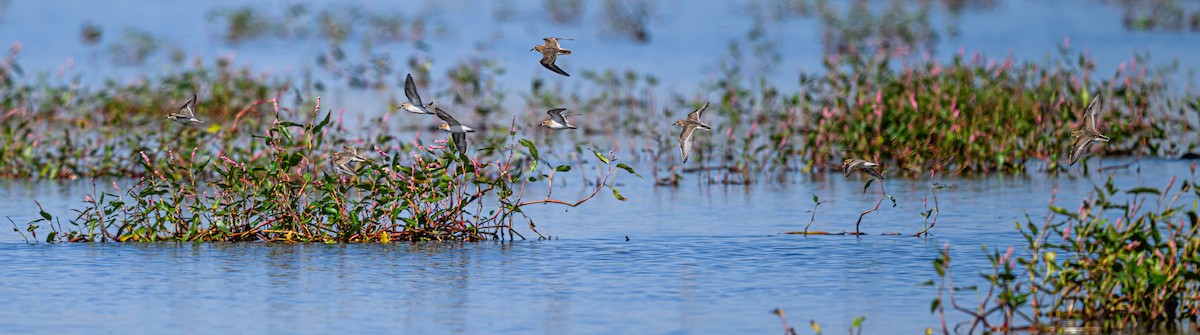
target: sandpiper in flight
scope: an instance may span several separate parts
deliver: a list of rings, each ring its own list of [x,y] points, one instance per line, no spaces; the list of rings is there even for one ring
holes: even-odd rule
[[[1098,93],[1093,99],[1085,111],[1082,119],[1083,123],[1081,129],[1072,132],[1072,135],[1075,139],[1072,144],[1069,155],[1070,165],[1074,165],[1090,147],[1093,142],[1108,142],[1109,138],[1099,133],[1096,124],[1097,115],[1103,107],[1102,96]]]
[[[688,114],[687,119],[676,120],[674,124],[682,127],[683,129],[680,135],[680,148],[682,157],[684,164],[688,160],[692,147],[692,135],[696,129],[711,130],[711,127],[701,122],[700,119],[702,113],[706,108],[710,104],[706,102],[702,107]]]
[[[178,113],[171,113],[163,119],[172,119],[180,123],[186,124],[201,123],[204,122],[194,117],[195,115],[194,110],[197,100],[197,96],[193,93],[193,97],[187,102],[180,107]]]
[[[465,153],[466,147],[466,133],[475,131],[475,130],[462,124],[447,113],[438,108],[435,107],[434,110],[437,117],[448,123],[439,125],[439,129],[440,129],[451,133],[452,139],[454,144],[460,153]]]
[[[882,181],[885,179],[883,175],[874,169],[872,168],[879,165],[878,164],[860,159],[845,159],[842,165],[842,168],[845,176],[848,178],[852,171],[857,170],[867,175],[872,178]]]
[[[552,129],[576,129],[577,127],[566,120],[562,112],[567,110],[564,108],[558,108],[547,111],[547,113],[551,118],[542,122],[540,126],[546,127]]]
[[[561,48],[558,40],[571,40],[573,39],[563,38],[548,37],[543,39],[546,42],[542,45],[536,45],[529,51],[539,51],[543,56],[540,61],[540,62],[544,67],[556,73],[569,77],[569,75],[555,64],[556,59],[558,55],[567,55],[572,53],[571,50]]]
[[[346,146],[344,145],[341,152],[337,152],[332,155],[332,163],[336,171],[344,174],[351,175],[355,175],[355,170],[350,167],[348,163],[355,162],[365,162],[367,159],[359,155],[354,147]]]
[[[412,113],[419,114],[435,114],[426,107],[433,106],[433,101],[427,105],[423,103],[419,95],[415,84],[410,73],[406,78],[404,89],[408,101],[401,104],[399,108]]]

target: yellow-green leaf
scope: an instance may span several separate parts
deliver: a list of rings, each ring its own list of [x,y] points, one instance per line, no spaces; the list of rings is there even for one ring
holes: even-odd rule
[[[614,197],[618,200],[623,201],[627,201],[628,199],[623,196],[619,193],[618,189],[614,188],[612,189],[613,191]]]
[[[594,155],[604,163],[606,164],[610,164],[610,161],[608,157],[607,157],[603,154],[597,151],[593,151]]]
[[[637,173],[634,169],[627,165],[623,163],[618,163],[617,167],[622,169],[629,173],[633,174],[641,178],[640,174]]]

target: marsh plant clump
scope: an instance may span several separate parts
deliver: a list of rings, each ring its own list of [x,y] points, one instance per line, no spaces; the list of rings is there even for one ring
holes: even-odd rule
[[[545,166],[534,142],[509,135],[508,141],[497,147],[484,147],[470,157],[458,151],[452,141],[443,145],[422,145],[419,141],[390,145],[385,141],[376,142],[368,155],[377,157],[342,173],[330,167],[332,146],[349,145],[347,132],[332,125],[330,113],[319,113],[319,105],[310,113],[279,113],[278,97],[272,101],[278,116],[262,134],[254,134],[250,145],[229,151],[208,151],[198,147],[179,152],[169,149],[153,158],[145,152],[136,152],[143,175],[133,186],[123,190],[114,182],[111,189],[97,186],[76,216],[64,221],[45,211],[25,229],[36,241],[38,231],[48,230],[44,241],[217,241],[376,242],[434,240],[472,240],[526,238],[513,227],[526,227],[542,238],[531,218],[522,210],[532,205],[547,204],[575,207],[608,188],[617,199],[626,200],[612,183],[619,172],[636,173],[629,166],[617,162],[613,152],[592,151],[596,167],[590,195],[578,200],[567,201],[551,198],[555,173],[570,173],[572,165]],[[525,190],[530,183],[548,182],[551,187],[544,198],[532,198]]]
[[[586,140],[633,145],[636,153],[629,158],[648,160],[655,168],[651,174],[659,185],[678,185],[685,175],[696,174],[700,183],[745,184],[784,179],[796,173],[822,172],[846,156],[871,157],[896,176],[912,177],[939,171],[945,174],[1024,173],[1032,168],[1054,173],[1065,169],[1066,149],[1088,101],[1097,94],[1105,96],[1105,109],[1099,114],[1098,127],[1113,140],[1094,149],[1095,155],[1177,155],[1197,149],[1187,134],[1193,114],[1200,113],[1200,97],[1192,91],[1174,92],[1167,85],[1172,68],[1151,68],[1147,55],[1136,55],[1108,77],[1096,74],[1094,61],[1069,49],[1065,41],[1058,57],[1043,63],[1017,62],[1014,58],[992,59],[963,51],[948,62],[932,59],[898,59],[885,53],[826,56],[821,72],[799,72],[799,90],[791,93],[778,88],[743,66],[743,44],[732,43],[717,80],[704,86],[715,97],[706,115],[715,132],[696,139],[688,166],[679,157],[677,133],[661,131],[662,126],[704,102],[680,95],[659,99],[658,78],[633,71],[581,71],[586,84],[572,89],[546,87],[542,79],[535,79],[528,94],[516,95],[526,100],[524,113],[506,113],[506,99],[513,95],[499,77],[506,70],[489,57],[463,60],[445,74],[450,87],[428,95],[448,98],[488,128],[514,114],[521,116],[520,124],[538,123],[546,110],[563,107],[583,113],[578,122]],[[313,96],[325,86],[310,76],[298,81],[235,67],[228,58],[206,63],[197,60],[175,72],[125,83],[106,81],[101,88],[86,88],[76,79],[26,81],[16,59],[19,48],[15,47],[0,65],[1,105],[6,108],[3,138],[8,149],[0,152],[0,174],[7,177],[72,178],[100,176],[133,176],[138,173],[131,153],[171,140],[160,131],[149,136],[129,130],[156,126],[154,117],[200,91],[202,113],[214,121],[201,131],[204,140],[231,150],[240,128],[262,125],[272,113],[263,106],[273,93],[289,87],[296,99]],[[438,81],[425,60],[413,64],[418,81]],[[363,85],[379,85],[392,71],[364,79]],[[69,133],[98,134],[70,138]]]
[[[1163,188],[1141,187],[1125,190],[1115,188],[1111,180],[1100,186],[1075,211],[1052,204],[1044,222],[1038,223],[1029,218],[1016,226],[1027,242],[1025,246],[1002,252],[984,247],[993,268],[981,274],[989,286],[976,306],[960,307],[950,276],[951,259],[947,248],[933,264],[942,282],[938,297],[932,304],[932,311],[945,315],[947,307],[968,316],[969,320],[955,326],[955,330],[1011,331],[1022,330],[1045,332],[1089,330],[1106,332],[1176,329],[1184,325],[1198,331],[1200,315],[1200,224],[1196,200],[1200,195],[1193,164],[1193,177],[1179,182],[1173,177]]]
[[[932,170],[953,173],[1023,173],[1036,161],[1047,171],[1058,171],[1064,164],[1071,129],[1078,124],[1087,101],[1096,94],[1103,94],[1109,103],[1099,122],[1115,140],[1103,146],[1103,152],[1126,154],[1178,154],[1195,146],[1178,142],[1188,127],[1186,116],[1197,111],[1170,96],[1165,83],[1165,74],[1145,69],[1140,55],[1107,79],[1092,79],[1093,61],[1081,56],[1075,63],[1066,63],[1070,53],[1063,49],[1062,62],[1046,65],[1019,63],[1015,59],[987,60],[980,56],[960,54],[947,64],[933,59],[893,67],[887,58],[828,58],[825,63],[827,72],[822,79],[802,77],[804,95],[794,97],[798,107],[813,113],[795,118],[805,120],[802,153],[812,164],[823,167],[845,153],[854,153],[888,162],[901,175],[915,176]]]
[[[924,174],[1024,173],[1031,168],[1061,172],[1072,130],[1079,124],[1085,103],[1098,93],[1107,98],[1098,124],[1113,141],[1097,147],[1097,154],[1174,155],[1196,149],[1186,135],[1191,115],[1200,112],[1200,98],[1193,92],[1167,89],[1172,67],[1150,68],[1148,55],[1136,55],[1114,71],[1097,70],[1093,60],[1063,43],[1058,54],[1040,62],[1019,62],[1012,56],[995,60],[963,50],[948,61],[917,55],[936,36],[925,27],[877,30],[869,26],[912,19],[927,20],[927,10],[876,13],[851,9],[843,19],[824,1],[819,9],[829,43],[820,70],[797,72],[798,90],[782,90],[765,78],[782,56],[767,29],[758,24],[742,39],[731,41],[713,80],[702,84],[703,90],[660,98],[659,78],[632,70],[579,70],[583,85],[552,87],[535,78],[528,93],[511,93],[502,79],[505,69],[496,59],[482,55],[460,60],[442,76],[430,72],[432,58],[419,52],[408,58],[409,71],[421,82],[444,81],[449,88],[427,94],[459,109],[454,113],[484,131],[471,135],[478,156],[444,155],[419,142],[399,141],[387,114],[369,119],[359,133],[346,131],[342,112],[321,114],[316,108],[324,85],[307,71],[302,78],[263,74],[233,65],[233,59],[197,60],[170,73],[119,83],[112,79],[93,89],[78,77],[27,76],[16,61],[20,48],[16,44],[0,64],[0,177],[67,179],[103,177],[136,178],[138,191],[95,192],[91,211],[74,221],[86,228],[55,235],[67,239],[157,240],[217,236],[215,240],[370,240],[374,236],[398,237],[398,226],[358,225],[264,236],[262,222],[244,226],[250,219],[283,220],[267,214],[319,222],[394,221],[436,211],[380,195],[398,190],[395,184],[365,177],[392,176],[402,165],[420,175],[443,173],[455,190],[480,181],[493,187],[467,202],[512,196],[511,169],[489,170],[502,165],[499,153],[520,146],[569,157],[579,170],[587,151],[599,147],[632,146],[630,159],[647,161],[654,184],[674,187],[685,180],[701,183],[742,184],[784,180],[798,173],[821,173],[845,157],[870,157],[892,175],[912,177]],[[313,12],[305,6],[294,6],[277,16],[246,8],[214,11],[210,16],[231,44],[258,38],[303,38],[311,33],[335,42],[317,64],[354,88],[386,89],[399,70],[386,56],[372,56],[361,65],[349,60],[339,44],[353,36],[374,36],[385,41],[422,40],[423,21],[383,17],[358,20],[360,12]],[[336,183],[306,169],[325,164],[327,152],[348,144],[392,158],[413,154],[413,160],[369,165],[354,182]],[[518,138],[506,115],[516,115],[511,124],[534,125],[553,107],[581,112],[571,141]],[[662,131],[664,125],[707,102],[706,122],[714,131],[694,139],[689,161],[682,159],[677,132]],[[180,127],[160,119],[194,94],[200,94],[199,112],[206,123],[200,127]],[[499,230],[481,234],[473,228],[493,228],[521,211],[517,206],[494,209],[506,217],[474,218],[454,238],[501,237]],[[273,208],[227,215],[201,208],[268,203],[277,199],[296,199],[284,213]],[[352,205],[354,198],[370,203],[358,209],[387,208],[390,214],[351,218],[328,204]],[[286,22],[296,16],[320,22],[321,33]],[[510,95],[525,99],[525,113],[506,111]],[[321,135],[311,134],[323,116],[337,115]],[[438,171],[415,160],[471,169]],[[295,130],[310,136],[302,145],[283,135]],[[319,207],[305,207],[312,198],[328,200]],[[348,196],[332,185],[355,185]],[[138,220],[117,222],[111,214],[118,213]],[[589,182],[605,187],[608,173]],[[422,230],[423,220],[404,232]],[[351,29],[364,23],[379,29]],[[605,158],[601,171],[615,167]],[[177,196],[151,202],[148,197]]]
[[[247,135],[247,130],[262,126],[272,114],[265,104],[274,93],[288,87],[288,83],[233,66],[230,61],[222,59],[210,64],[203,64],[198,59],[192,67],[155,78],[145,78],[125,83],[107,80],[98,88],[83,88],[78,75],[63,82],[43,78],[32,82],[20,82],[20,67],[15,61],[20,46],[13,46],[7,59],[0,61],[0,106],[5,112],[0,115],[0,178],[21,178],[73,179],[91,177],[139,177],[146,172],[138,166],[135,153],[146,152],[156,155],[167,147],[203,147],[205,151],[234,151]],[[200,92],[204,91],[199,112],[208,123],[201,127],[177,128],[173,122],[161,122],[163,117],[176,110],[195,92]]]

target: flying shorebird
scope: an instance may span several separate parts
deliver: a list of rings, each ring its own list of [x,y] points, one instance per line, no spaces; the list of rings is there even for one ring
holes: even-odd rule
[[[1090,147],[1093,142],[1108,142],[1109,138],[1099,133],[1096,124],[1097,115],[1103,107],[1103,102],[1100,94],[1098,93],[1089,104],[1082,118],[1083,122],[1081,129],[1072,132],[1072,135],[1075,139],[1072,144],[1069,155],[1070,165],[1074,165]]]
[[[172,119],[180,123],[186,124],[203,123],[203,122],[195,117],[194,109],[197,101],[197,96],[193,93],[193,97],[187,102],[180,107],[178,113],[171,113],[163,119]]]
[[[542,121],[541,126],[546,127],[552,129],[576,129],[577,127],[566,120],[563,113],[567,109],[564,108],[558,108],[547,111],[547,113],[551,118],[547,120]]]
[[[688,114],[687,119],[676,120],[674,124],[682,127],[683,129],[680,135],[680,148],[683,161],[685,164],[690,155],[692,147],[692,135],[696,129],[711,130],[711,127],[705,124],[700,121],[701,114],[706,108],[710,104],[706,102],[702,107]]]
[[[540,61],[540,62],[544,67],[556,73],[569,77],[569,75],[555,64],[556,59],[558,55],[567,55],[572,53],[571,50],[561,48],[558,40],[574,40],[566,38],[546,37],[548,38],[544,38],[545,43],[542,45],[536,45],[529,51],[539,51],[543,56]]]
[[[410,73],[406,78],[404,89],[408,101],[401,104],[399,108],[412,113],[419,114],[435,114],[428,109],[429,106],[433,106],[433,102],[426,105],[422,101],[419,95],[415,84]]]
[[[465,153],[466,147],[466,133],[475,131],[475,130],[462,124],[450,115],[439,108],[435,107],[434,110],[437,117],[448,123],[439,125],[439,129],[450,132],[454,143],[460,153]]]
[[[368,160],[358,154],[356,148],[350,146],[342,145],[342,152],[337,152],[332,155],[332,163],[336,171],[344,174],[351,175],[355,175],[355,170],[350,167],[348,163],[355,162],[366,162]]]
[[[842,164],[843,171],[845,176],[848,178],[852,171],[857,170],[867,175],[872,178],[882,181],[885,179],[883,175],[874,169],[872,168],[879,165],[878,164],[860,159],[846,159]]]

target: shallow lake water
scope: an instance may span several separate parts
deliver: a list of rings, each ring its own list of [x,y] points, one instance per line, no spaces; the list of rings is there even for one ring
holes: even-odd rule
[[[928,194],[928,180],[889,180],[886,187],[899,203],[864,218],[865,237],[784,235],[804,228],[814,193],[827,202],[820,207],[813,229],[834,232],[851,231],[859,212],[874,205],[876,194],[861,194],[861,180],[832,175],[783,185],[740,187],[684,185],[678,188],[656,188],[630,178],[623,179],[628,203],[601,196],[577,209],[547,206],[530,210],[541,232],[553,238],[541,241],[368,245],[198,244],[104,244],[26,245],[12,232],[0,244],[5,279],[0,288],[0,309],[10,313],[0,332],[9,333],[35,329],[58,333],[81,332],[203,333],[222,331],[264,333],[326,333],[350,330],[359,333],[776,333],[781,328],[771,309],[785,308],[793,325],[815,320],[828,329],[845,329],[857,316],[866,316],[865,333],[922,333],[927,326],[938,329],[939,319],[927,311],[936,288],[919,284],[936,278],[930,262],[947,243],[952,248],[957,286],[982,284],[975,273],[988,269],[980,245],[1003,249],[1024,243],[1012,226],[1027,213],[1040,219],[1056,186],[1059,205],[1073,209],[1105,177],[1069,175],[943,179],[954,188],[942,190],[939,222],[928,239],[907,236],[921,229],[922,197]],[[37,198],[53,212],[62,213],[91,189],[89,181],[66,187],[57,182],[7,183],[0,209],[18,221],[30,218],[29,198]],[[1190,161],[1144,160],[1138,171],[1122,169],[1111,174],[1119,187],[1164,186],[1170,176],[1189,177]],[[555,192],[566,199],[575,185]]]
[[[864,334],[918,334],[941,323],[928,309],[937,289],[919,284],[936,278],[931,262],[948,243],[952,248],[957,284],[981,284],[976,273],[988,268],[980,245],[1003,249],[1025,242],[1012,225],[1028,215],[1041,218],[1055,188],[1059,205],[1073,210],[1106,175],[1082,175],[1077,167],[1069,173],[937,179],[954,187],[942,191],[938,225],[927,239],[908,236],[922,228],[922,198],[929,194],[930,180],[889,179],[885,185],[898,202],[864,218],[862,237],[787,235],[808,223],[814,194],[822,199],[812,230],[850,232],[860,212],[876,204],[877,187],[862,193],[862,180],[831,173],[747,186],[702,185],[691,174],[677,187],[655,187],[652,180],[623,175],[617,181],[628,202],[620,202],[604,193],[579,208],[544,206],[527,210],[549,240],[467,243],[403,243],[384,245],[185,244],[28,244],[9,228],[0,232],[0,333],[509,333],[592,334],[779,333],[782,328],[772,309],[785,308],[791,324],[806,334],[808,320],[816,320],[831,334],[845,330],[857,316],[865,316]],[[526,90],[531,77],[550,77],[526,50],[547,34],[577,37],[570,70],[633,69],[658,75],[669,90],[692,93],[717,72],[717,60],[731,39],[744,37],[750,26],[749,3],[657,1],[647,44],[637,43],[597,30],[597,5],[589,1],[581,23],[559,25],[531,20],[541,14],[541,2],[511,4],[515,18],[498,19],[491,2],[452,1],[443,3],[362,4],[367,8],[425,15],[449,31],[428,52],[450,58],[434,64],[433,74],[443,74],[456,60],[479,55],[495,55],[509,69],[503,78],[511,90]],[[103,25],[113,37],[127,25],[151,29],[203,58],[235,54],[239,64],[284,73],[308,66],[325,42],[317,40],[224,43],[204,20],[206,9],[250,4],[246,1],[177,4],[133,1],[51,3],[14,0],[0,15],[0,44],[23,43],[21,62],[28,72],[52,72],[68,62],[91,79],[163,72],[171,66],[160,57],[141,66],[113,66],[77,41],[82,21]],[[937,57],[947,58],[961,48],[1001,57],[1011,51],[1018,60],[1040,61],[1068,36],[1072,45],[1097,55],[1099,73],[1106,75],[1139,50],[1149,50],[1156,60],[1179,59],[1186,68],[1195,68],[1200,46],[1195,32],[1131,32],[1120,27],[1120,7],[1098,3],[1012,1],[953,17],[935,11],[935,22],[957,21],[961,33],[938,40]],[[60,181],[0,180],[0,214],[20,225],[37,217],[36,199],[50,213],[68,219],[94,189],[126,188],[132,180]],[[795,69],[816,69],[820,63],[820,36],[815,18],[770,22],[784,56],[771,78],[783,89],[795,84]],[[1166,186],[1171,176],[1189,178],[1192,161],[1149,159],[1111,173],[1117,187]],[[336,89],[323,100],[331,106],[369,114],[400,93]],[[556,186],[555,197],[572,200],[588,193],[576,179]],[[409,42],[378,45],[398,57],[417,48]],[[1132,158],[1104,157],[1105,166],[1128,162]],[[652,168],[643,160],[631,164],[644,174]],[[522,226],[525,237],[537,236]]]

